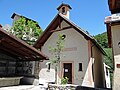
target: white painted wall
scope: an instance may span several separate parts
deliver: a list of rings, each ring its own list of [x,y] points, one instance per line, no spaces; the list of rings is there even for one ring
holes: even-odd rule
[[[113,83],[113,89],[115,90],[119,90],[120,86],[120,82],[119,84],[120,78],[120,68],[117,68],[117,64],[120,64],[120,47],[119,49],[118,44],[120,41],[120,25],[114,25],[116,26],[111,26],[112,38],[113,49],[114,63],[114,75],[113,80],[114,78]]]
[[[73,62],[74,66],[73,79],[73,83],[76,84],[84,86],[97,87],[105,87],[105,79],[104,72],[103,59],[103,55],[99,49],[94,45],[94,47],[92,49],[92,53],[93,57],[89,57],[88,53],[91,53],[88,51],[90,48],[90,46],[88,50],[88,40],[85,39],[83,35],[82,35],[72,28],[69,29],[57,32],[54,32],[48,39],[42,47],[41,50],[44,53],[48,56],[51,57],[51,54],[49,53],[48,46],[54,46],[57,39],[59,33],[66,35],[65,42],[65,49],[62,53],[61,59],[61,63],[66,62]],[[54,72],[54,68],[53,65],[51,71],[48,73],[46,67],[47,67],[46,64],[48,61],[43,61],[45,62],[41,62],[41,68],[40,72],[44,70],[46,70],[46,77],[44,77],[44,79],[49,81],[49,77],[50,79],[51,78],[53,81],[55,77],[50,77],[49,76],[49,74],[52,74],[51,72]],[[70,26],[68,24],[63,21],[61,26],[64,27]],[[79,63],[82,63],[82,67],[83,69],[82,71],[78,71],[79,67]],[[58,73],[58,76],[61,77],[61,73],[63,69],[60,69]],[[94,73],[92,73],[92,64],[94,64]],[[95,85],[94,86],[93,78],[93,74],[94,76]],[[43,77],[41,73],[39,75],[40,78]],[[72,48],[72,49],[70,52],[69,50]],[[92,42],[91,45],[93,45]],[[62,66],[61,64],[60,67]]]
[[[93,70],[94,74],[94,79],[95,87],[100,87],[98,88],[103,87],[105,87],[105,77],[104,70],[103,59],[103,55],[99,49],[94,45],[92,48],[92,56],[94,59],[93,69],[94,68]]]
[[[74,62],[74,82],[72,83],[76,84],[81,85],[84,78],[84,76],[86,72],[88,64],[88,41],[83,37],[84,36],[80,34],[72,28],[70,29],[69,29],[53,33],[50,37],[46,42],[42,48],[42,52],[46,54],[47,56],[51,57],[51,55],[48,50],[48,46],[51,45],[49,46],[54,46],[55,44],[55,40],[56,42],[59,33],[65,34],[66,35],[65,42],[65,49],[72,48],[74,48],[74,50],[70,51],[64,51],[61,53],[65,56],[61,56],[61,61],[63,61],[70,62],[70,61]],[[46,65],[45,65],[47,61],[45,61],[41,63],[41,69],[45,69],[46,67]],[[83,67],[83,71],[78,71],[79,65],[78,67],[79,63],[82,63]],[[68,26],[64,21],[62,24],[62,27],[64,27]],[[54,80],[54,77],[50,77],[53,78]]]
[[[70,11],[69,7],[63,6],[59,9],[59,13],[60,13],[65,17],[69,19],[70,19]],[[62,8],[65,7],[65,12],[67,13],[63,14],[62,13]]]

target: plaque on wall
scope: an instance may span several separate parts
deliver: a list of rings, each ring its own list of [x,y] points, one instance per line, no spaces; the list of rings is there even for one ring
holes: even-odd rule
[[[65,72],[68,72],[68,69],[65,69]]]

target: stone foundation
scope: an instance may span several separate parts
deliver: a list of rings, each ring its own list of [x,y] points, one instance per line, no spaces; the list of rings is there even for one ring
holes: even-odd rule
[[[7,86],[19,85],[20,83],[20,79],[23,77],[6,77],[4,78],[0,78],[0,87]]]

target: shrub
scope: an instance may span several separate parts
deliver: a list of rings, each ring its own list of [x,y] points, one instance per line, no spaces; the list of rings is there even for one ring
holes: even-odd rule
[[[61,80],[61,84],[67,84],[69,79],[66,77],[64,79],[64,76]]]

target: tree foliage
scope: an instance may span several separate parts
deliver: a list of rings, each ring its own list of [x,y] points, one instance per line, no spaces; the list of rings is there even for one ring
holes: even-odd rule
[[[59,64],[60,60],[61,53],[64,48],[64,38],[62,34],[60,34],[59,33],[58,38],[55,43],[55,46],[53,48],[52,46],[48,46],[49,50],[49,52],[54,56],[52,57],[51,58],[51,62],[55,64]]]
[[[48,46],[49,51],[52,55],[52,57],[50,59],[51,63],[55,65],[55,83],[57,83],[57,69],[59,65],[61,58],[60,59],[61,55],[61,54],[64,48],[64,42],[65,38],[63,34],[59,34],[58,37],[58,38],[55,43],[55,46]]]
[[[10,30],[10,33],[14,34],[15,36],[27,42],[27,43],[31,45],[32,44],[38,39],[39,35],[41,35],[42,31],[43,32],[41,28],[37,27],[38,23],[34,22],[31,20],[27,20],[26,18],[22,17],[16,21],[15,22],[13,26]]]
[[[94,36],[98,43],[104,48],[108,48],[108,44],[107,33],[105,31],[104,33],[96,35],[97,36]]]

